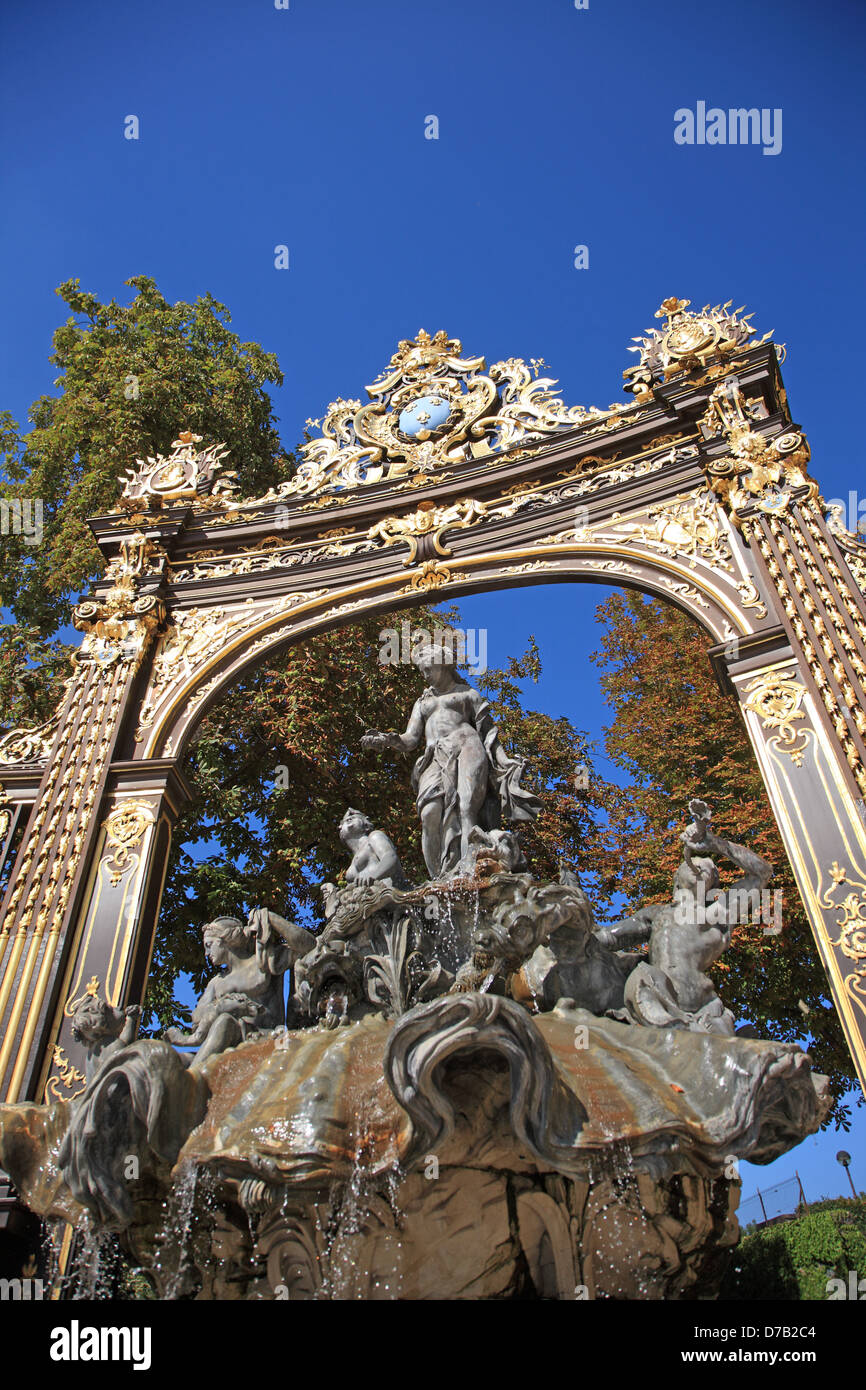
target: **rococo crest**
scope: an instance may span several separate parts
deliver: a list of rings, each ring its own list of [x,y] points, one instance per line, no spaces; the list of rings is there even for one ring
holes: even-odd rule
[[[299,450],[300,463],[293,475],[260,498],[240,498],[234,472],[224,470],[226,447],[218,442],[200,450],[201,437],[185,429],[174,442],[170,456],[149,457],[126,471],[119,506],[137,525],[166,505],[185,503],[199,509],[225,512],[224,520],[235,520],[242,510],[295,498],[309,507],[326,507],[342,501],[351,490],[388,483],[400,489],[426,486],[443,474],[478,459],[496,463],[498,455],[521,450],[531,453],[549,438],[576,430],[597,434],[618,429],[624,415],[636,419],[636,406],[651,399],[654,384],[696,368],[718,374],[729,371],[739,354],[772,335],[756,340],[748,315],[724,305],[689,313],[689,301],[675,297],[665,300],[655,316],[665,318],[665,326],[636,339],[639,362],[623,374],[635,401],[607,408],[566,406],[556,391],[557,379],[540,375],[544,360],[511,358],[487,366],[482,356],[464,356],[461,342],[440,330],[432,336],[422,329],[413,340],[402,340],[387,366],[367,388],[368,402],[339,398],[331,403],[323,420],[307,420],[308,430],[319,429]]]
[[[224,459],[228,451],[224,444],[216,444],[199,451],[196,446],[202,442],[202,437],[186,429],[173,441],[171,454],[167,458],[161,454],[138,461],[136,469],[126,469],[120,505],[126,510],[132,512],[159,510],[167,503],[195,502],[204,497],[229,499],[236,490],[235,473],[224,469]]]
[[[755,330],[749,322],[751,314],[741,316],[743,307],[730,311],[731,301],[713,307],[707,305],[697,313],[687,311],[691,301],[673,296],[664,301],[654,317],[666,319],[663,329],[647,329],[646,334],[632,340],[638,345],[628,350],[639,354],[639,361],[623,373],[626,391],[635,395],[638,400],[650,399],[653,385],[686,371],[705,368],[715,358],[721,371],[739,351],[770,340],[772,330],[759,339],[754,338]]]
[[[539,441],[546,436],[592,423],[610,429],[626,407],[613,405],[606,412],[597,408],[566,407],[554,390],[556,380],[537,376],[541,363],[530,366],[515,357],[486,368],[484,357],[462,357],[462,343],[440,331],[431,337],[422,329],[414,340],[402,340],[388,366],[367,389],[371,402],[339,399],[332,404],[321,426],[321,437],[311,439],[301,450],[302,462],[295,476],[269,495],[270,500],[290,496],[307,497],[319,493],[375,484],[387,479],[413,479],[409,485],[425,484],[438,469]]]

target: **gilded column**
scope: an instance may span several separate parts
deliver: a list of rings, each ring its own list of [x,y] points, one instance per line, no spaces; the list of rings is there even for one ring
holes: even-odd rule
[[[39,786],[37,804],[16,857],[0,920],[0,1088],[9,1102],[22,1098],[31,1088],[58,974],[97,831],[96,817],[124,713],[138,672],[162,615],[161,601],[152,593],[139,592],[140,577],[160,568],[150,562],[160,549],[139,533],[123,546],[105,577],[110,585],[101,597],[78,605],[74,621],[86,634],[65,694],[50,755]]]
[[[84,1060],[81,1047],[73,1036],[71,1018],[78,1001],[87,993],[97,994],[115,1006],[143,1002],[175,819],[190,792],[173,763],[162,760],[144,763],[114,763],[109,770],[89,875],[78,911],[71,926],[69,948],[38,1077],[34,1069],[32,1090],[39,1100],[73,1100],[84,1087]]]
[[[775,434],[759,432],[735,376],[715,388],[703,423],[711,437],[724,439],[723,448],[711,444],[706,462],[709,483],[748,544],[756,574],[775,601],[779,636],[773,651],[749,652],[732,642],[727,665],[757,757],[861,1082],[866,1088],[866,815],[866,598],[823,512],[816,482],[807,475],[808,447],[800,432],[789,427]]]

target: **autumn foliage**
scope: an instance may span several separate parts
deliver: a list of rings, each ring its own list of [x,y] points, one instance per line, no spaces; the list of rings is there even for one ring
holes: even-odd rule
[[[604,627],[600,649],[594,656],[614,719],[604,735],[609,758],[623,771],[625,786],[609,788],[609,847],[617,864],[620,889],[630,904],[665,901],[680,857],[679,835],[684,829],[689,798],[700,796],[712,806],[714,829],[725,838],[747,844],[776,867],[770,890],[782,889],[782,934],[764,935],[765,922],[736,927],[733,946],[712,971],[723,1000],[738,1018],[753,1021],[761,1035],[799,1042],[807,1039],[816,1070],[828,1074],[837,1093],[856,1085],[851,1059],[829,993],[829,987],[735,698],[721,692],[707,658],[707,634],[676,608],[631,592],[615,594],[597,610]]]

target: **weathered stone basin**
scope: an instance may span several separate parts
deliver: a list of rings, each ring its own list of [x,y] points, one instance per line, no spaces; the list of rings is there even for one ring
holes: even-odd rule
[[[640,1029],[563,1005],[533,1018],[513,1000],[481,993],[446,995],[410,1010],[395,1023],[374,1012],[337,1029],[317,1028],[262,1034],[208,1061],[201,1076],[209,1094],[204,1119],[180,1139],[174,1161],[142,1144],[140,1174],[130,1185],[133,1218],[120,1231],[121,1241],[165,1294],[221,1298],[342,1298],[675,1297],[711,1293],[723,1251],[737,1240],[735,1159],[769,1162],[818,1128],[827,1105],[820,1080],[813,1079],[806,1054],[793,1045],[675,1030]],[[33,1211],[75,1222],[84,1213],[55,1164],[71,1112],[70,1107],[0,1106],[0,1161]],[[184,1187],[188,1227],[183,1274],[165,1268],[158,1228],[177,1219],[177,1188]]]

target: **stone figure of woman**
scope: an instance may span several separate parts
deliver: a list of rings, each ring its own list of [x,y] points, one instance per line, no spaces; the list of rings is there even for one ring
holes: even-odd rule
[[[422,848],[427,868],[432,880],[453,875],[470,848],[470,832],[476,825],[487,831],[501,827],[502,821],[528,821],[534,819],[541,807],[538,797],[520,785],[525,761],[506,755],[488,701],[457,672],[452,652],[432,642],[414,650],[412,659],[429,683],[415,703],[405,733],[368,731],[360,742],[367,749],[412,751],[424,740],[425,747],[411,775],[422,826]]]
[[[339,830],[340,838],[352,852],[352,860],[346,872],[346,881],[349,886],[366,886],[383,881],[402,888],[407,886],[401,863],[395,847],[385,832],[376,829],[369,817],[354,808],[348,808],[342,819]]]

